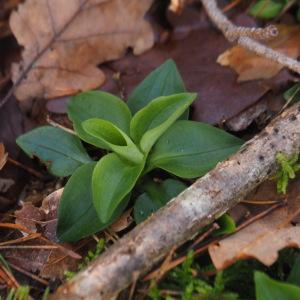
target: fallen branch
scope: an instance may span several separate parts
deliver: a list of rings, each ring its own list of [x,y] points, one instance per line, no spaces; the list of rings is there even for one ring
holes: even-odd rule
[[[210,223],[238,203],[248,193],[274,173],[276,169],[276,161],[275,157],[278,152],[284,152],[287,156],[300,152],[300,102],[283,113],[278,117],[257,136],[244,145],[240,151],[228,160],[221,163],[213,170],[203,177],[199,179],[191,186],[144,222],[136,227],[128,234],[111,247],[85,270],[79,273],[75,278],[61,286],[50,299],[60,300],[65,299],[110,299],[136,279],[136,274],[142,274],[146,272],[175,246],[179,245],[191,238],[204,226]]]

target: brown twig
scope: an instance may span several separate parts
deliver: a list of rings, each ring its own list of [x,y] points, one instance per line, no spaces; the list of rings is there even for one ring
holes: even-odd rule
[[[165,260],[161,266],[157,269],[148,274],[148,275],[142,280],[147,281],[154,279],[157,281],[161,278],[168,272],[175,267],[185,261],[187,256],[184,256],[174,260],[175,261],[171,261],[171,259],[176,249],[177,248],[173,248],[167,256]],[[201,234],[199,238],[197,238],[190,248],[193,248],[206,238],[213,232],[219,228],[219,226],[217,223],[213,223],[211,227],[208,230]]]
[[[29,235],[24,237],[18,238],[13,240],[5,241],[0,243],[0,246],[4,246],[13,244],[22,243],[30,240],[35,239],[41,236],[41,234],[39,233],[33,233]]]
[[[223,13],[225,13],[229,11],[235,7],[240,4],[241,0],[236,0],[232,1],[232,2],[228,4],[222,9]]]
[[[267,205],[274,204],[280,202],[280,200],[242,200],[241,203],[249,204],[258,205]]]
[[[0,223],[0,228],[5,228],[18,230],[24,232],[28,234],[31,234],[34,233],[27,228],[26,227],[19,224],[9,223]]]
[[[0,264],[0,279],[5,283],[7,287],[12,288],[18,288],[20,286],[19,284],[13,275],[4,267]]]
[[[165,259],[159,268],[155,270],[146,276],[145,277],[143,280],[146,281],[150,280],[155,279],[155,281],[159,281],[169,270],[169,265],[171,262],[173,256],[177,248],[175,245],[167,255],[165,258]]]
[[[13,246],[9,245],[5,246],[0,246],[0,249],[4,250],[11,249],[25,249],[30,250],[34,249],[41,250],[47,250],[58,249],[58,247],[53,245],[12,245]]]
[[[77,135],[75,131],[60,124],[56,122],[49,117],[49,116],[48,114],[46,120],[48,124],[53,125],[51,126],[59,128],[73,135]]]
[[[238,226],[233,234],[241,230],[246,227],[258,220],[264,217],[276,209],[282,206],[287,203],[285,203],[281,202],[274,205],[260,213],[250,218],[243,223],[239,226]],[[194,251],[194,257],[203,253],[212,245],[218,242],[224,238],[232,234],[228,234],[225,236],[219,237],[211,241],[207,244],[199,248]],[[165,269],[165,273],[168,272],[182,263],[186,260],[187,256],[186,255],[176,259],[170,263],[168,265]],[[156,270],[147,275],[144,279],[144,281],[146,281],[154,279],[156,274],[155,272],[159,271],[160,270]],[[195,243],[192,245],[196,245],[199,243]],[[211,227],[210,230],[211,230],[215,227]]]
[[[47,286],[49,285],[49,282],[29,272],[14,264],[10,263],[9,262],[10,267],[23,274],[44,285]]]
[[[284,202],[279,202],[273,205],[267,209],[262,212],[258,214],[253,217],[250,218],[236,228],[235,232],[237,232],[248,226],[254,222],[264,217],[276,209],[285,205],[286,205],[286,201],[282,201]]]
[[[210,235],[215,231],[220,228],[219,224],[215,223],[213,223],[211,227],[198,238],[197,238],[189,248],[190,249],[196,248],[194,247],[199,244]]]
[[[44,179],[44,175],[41,173],[35,170],[34,169],[27,166],[26,166],[10,157],[8,157],[8,162],[9,162],[14,165],[20,168],[21,168],[31,174],[38,178],[42,179],[43,177]]]

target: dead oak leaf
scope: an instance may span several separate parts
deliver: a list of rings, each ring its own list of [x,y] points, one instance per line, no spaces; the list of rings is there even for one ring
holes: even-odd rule
[[[56,236],[57,216],[58,205],[62,194],[63,189],[59,189],[45,197],[40,208],[34,206],[32,203],[28,202],[24,203],[21,209],[15,212],[15,223],[22,225],[34,232],[38,229],[42,236],[48,238],[48,243],[44,238],[32,240],[27,242],[26,245],[30,247],[30,245],[40,245],[40,249],[34,248],[29,250],[27,249],[11,249],[4,254],[8,261],[18,266],[27,271],[36,273],[43,278],[48,278],[52,280],[64,278],[64,273],[67,269],[71,271],[77,268],[78,261],[81,257],[76,253],[73,250],[71,245],[59,243]],[[44,246],[50,246],[54,246],[54,249],[48,249],[42,247]]]
[[[19,5],[18,10],[12,13],[10,20],[10,27],[18,41],[24,48],[22,55],[23,60],[19,63],[12,66],[12,78],[17,87],[15,94],[19,100],[25,100],[37,97],[44,98],[53,98],[95,88],[103,84],[105,77],[104,73],[96,66],[103,62],[120,58],[130,46],[135,54],[139,54],[152,47],[155,38],[150,25],[144,18],[153,0],[61,0],[26,0],[23,4]]]
[[[29,202],[25,202],[20,210],[15,211],[15,215],[16,219],[15,218],[15,223],[23,226],[27,228],[32,232],[36,232],[37,230],[37,224],[44,219],[44,216],[42,211],[31,203]]]
[[[65,278],[65,272],[68,271],[76,271],[76,270],[78,266],[78,260],[66,255],[60,251],[59,251],[52,250],[50,254],[46,263],[42,266],[39,276],[50,279],[56,279],[58,278],[62,280]]]
[[[248,50],[240,46],[236,46],[228,50],[227,50],[218,57],[217,62],[223,66],[228,66],[235,70],[238,74],[238,81],[241,82],[259,79],[267,79],[271,78],[279,73],[283,66],[273,61],[255,54],[255,53]],[[266,43],[266,45],[277,51],[295,59],[300,56],[300,26],[296,26],[278,25],[279,35],[274,39]]]
[[[237,261],[242,259],[255,258],[265,265],[270,266],[277,260],[279,251],[284,248],[289,247],[295,247],[300,248],[300,225],[296,220],[300,213],[300,178],[290,186],[291,193],[288,196],[288,205],[277,209],[271,213],[249,225],[240,231],[214,244],[209,247],[209,253],[215,267],[219,270],[223,269]],[[256,196],[264,195],[264,190]],[[268,199],[273,200],[270,192]]]

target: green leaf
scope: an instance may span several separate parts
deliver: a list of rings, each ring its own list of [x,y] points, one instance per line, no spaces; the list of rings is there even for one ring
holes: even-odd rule
[[[252,16],[264,19],[271,19],[279,15],[284,8],[287,3],[287,1],[283,0],[257,0],[255,4],[250,7],[249,14]]]
[[[182,93],[169,96],[165,96],[157,98],[149,103],[146,107],[137,112],[132,119],[130,125],[130,130],[131,136],[135,142],[140,144],[140,148],[147,154],[151,148],[157,140],[182,114],[191,104],[196,97],[196,93]]]
[[[145,187],[146,192],[140,195],[137,199],[134,206],[134,218],[136,223],[140,223],[157,210],[161,207],[165,205],[168,201],[175,197],[185,189],[186,189],[186,185],[181,182],[177,180],[171,179],[167,179],[162,183],[149,182]]]
[[[147,172],[157,167],[165,170],[177,176],[184,178],[193,178],[201,176],[213,168],[219,162],[227,158],[239,149],[244,141],[210,125],[203,123],[184,120],[181,120],[174,123],[164,134],[155,145],[149,159],[149,164],[146,168]]]
[[[94,206],[101,221],[106,222],[109,220],[117,208],[124,199],[126,195],[128,195],[133,188],[141,173],[144,166],[144,163],[137,165],[123,160],[115,154],[111,153],[103,157],[97,164],[94,170],[92,180],[93,200]]]
[[[294,284],[300,286],[300,254],[299,254],[296,259],[294,263],[294,265],[287,279],[288,283]]]
[[[139,150],[129,137],[121,130],[112,123],[108,121],[102,119],[98,119],[94,118],[95,119],[90,119],[83,122],[82,125],[83,129],[90,135],[99,140],[109,149],[113,151],[123,157],[135,163],[141,163],[144,157],[144,156]]]
[[[97,91],[89,91],[77,95],[72,98],[68,105],[68,117],[73,123],[74,129],[80,138],[86,142],[101,148],[107,149],[107,146],[98,139],[91,136],[84,131],[82,127],[82,122],[89,119],[96,118],[103,119],[112,122],[116,126],[127,134],[129,134],[129,126],[131,118],[131,113],[125,102],[124,102],[119,98],[109,93]]]
[[[236,225],[234,220],[231,216],[227,214],[223,214],[220,218],[218,218],[217,222],[220,227],[220,228],[213,233],[213,236],[219,236],[221,235],[234,233],[236,229]]]
[[[174,61],[170,59],[164,63],[152,72],[135,88],[133,92],[129,95],[127,104],[132,112],[134,114],[141,109],[150,103],[150,101],[161,96],[167,96],[180,93],[186,92],[185,86]]]
[[[102,223],[98,217],[92,201],[92,174],[96,163],[89,163],[78,168],[71,177],[67,183],[64,189],[60,202],[58,214],[58,218],[57,235],[60,240],[70,242],[76,241],[84,237],[88,236],[105,228],[121,215],[123,210],[127,204],[129,199],[120,206],[113,216],[108,222]]]
[[[265,274],[261,272],[256,271],[254,275],[255,284],[256,290],[256,299],[259,300],[300,300],[300,287],[290,284],[274,280],[269,277]]]
[[[43,126],[26,133],[17,138],[16,142],[23,150],[27,154],[31,157],[37,157],[48,166],[49,170],[54,176],[64,177],[70,175],[80,166],[91,161],[91,160],[81,143],[78,137],[66,132],[61,129],[50,126]]]
[[[300,83],[298,83],[296,84],[285,92],[283,95],[285,100],[289,103],[292,104],[297,102],[300,101]]]

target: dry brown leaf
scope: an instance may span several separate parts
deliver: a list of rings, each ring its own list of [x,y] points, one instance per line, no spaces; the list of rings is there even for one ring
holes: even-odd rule
[[[3,168],[7,161],[8,155],[9,154],[5,152],[5,148],[3,144],[4,143],[0,143],[0,171]]]
[[[209,253],[215,267],[219,270],[227,267],[237,261],[242,259],[255,258],[264,264],[269,266],[277,260],[279,251],[284,248],[289,247],[296,247],[300,248],[300,224],[295,221],[300,212],[300,178],[292,184],[290,188],[291,191],[288,197],[288,205],[277,209],[263,218],[256,221],[235,234],[220,241],[216,244],[209,246]],[[257,195],[260,199],[276,200],[276,196],[273,192],[268,195],[266,191]]]
[[[120,58],[130,46],[135,54],[139,54],[152,47],[155,38],[150,25],[143,17],[151,5],[153,0],[62,0],[26,0],[24,4],[19,5],[18,10],[12,13],[10,20],[11,29],[18,41],[24,48],[22,55],[23,61],[12,66],[12,77],[15,85],[28,67],[29,72],[22,80],[16,91],[16,95],[19,100],[24,100],[36,97],[47,98],[57,97],[95,88],[101,85],[105,79],[105,74],[96,66],[103,62]]]
[[[56,235],[57,220],[58,208],[59,202],[63,191],[63,187],[53,192],[49,195],[43,200],[42,205],[40,209],[45,215],[45,219],[47,222],[44,226],[44,233],[43,231],[44,236],[51,240],[51,241],[58,242],[58,239]]]
[[[41,208],[36,207],[30,202],[25,202],[20,210],[15,212],[16,218],[15,223],[23,226],[27,228],[32,232],[40,231],[44,237],[48,238],[48,242],[43,239],[35,239],[26,243],[27,247],[39,245],[40,249],[19,249],[17,248],[6,251],[5,256],[8,261],[30,272],[36,272],[40,277],[49,278],[53,280],[58,278],[63,279],[65,270],[76,270],[80,256],[72,250],[72,246],[65,244],[59,244],[56,236],[57,214],[58,205],[63,189],[59,189],[44,198]],[[50,245],[58,248],[50,249],[43,249],[43,246],[48,246]],[[23,236],[26,233],[22,232]]]
[[[191,3],[195,1],[193,0],[171,0],[169,6],[169,10],[173,12],[178,14],[181,13],[186,5]]]
[[[32,232],[36,232],[37,230],[37,224],[44,219],[44,215],[42,211],[31,203],[29,202],[25,202],[27,203],[24,203],[21,209],[16,211],[15,210],[15,214],[16,220],[15,218],[15,223],[23,226],[27,228]]]
[[[71,257],[66,255],[60,251],[58,250],[53,250],[50,254],[46,263],[42,266],[39,276],[44,277],[42,278],[54,279],[58,278],[62,280],[63,279],[65,278],[65,272],[68,271],[76,271],[78,266],[79,261]]]
[[[131,217],[132,209],[127,209],[120,217],[120,218],[111,225],[110,224],[109,229],[113,232],[119,232],[129,227],[133,222],[133,218]]]
[[[217,62],[223,66],[229,66],[235,70],[238,74],[238,81],[240,82],[259,79],[268,79],[278,74],[278,73],[283,67],[283,66],[268,59],[257,55],[254,53],[240,46],[236,46],[228,50],[227,50],[218,57]],[[293,26],[279,25],[279,36],[268,42],[267,45],[277,51],[295,59],[300,56],[300,26]]]

